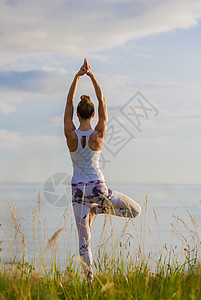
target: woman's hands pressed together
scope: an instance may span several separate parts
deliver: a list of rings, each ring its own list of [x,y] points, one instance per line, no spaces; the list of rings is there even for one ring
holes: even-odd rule
[[[86,57],[84,60],[84,63],[81,67],[77,74],[77,76],[84,76],[82,75],[87,74],[89,77],[91,73],[92,74],[90,66],[89,66]]]

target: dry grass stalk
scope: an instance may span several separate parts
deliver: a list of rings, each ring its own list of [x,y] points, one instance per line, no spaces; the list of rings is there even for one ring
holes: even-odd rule
[[[185,240],[186,244],[187,244],[187,240],[182,233],[180,233],[173,223],[170,223],[170,224],[172,227],[172,229],[175,234],[180,240],[180,242],[181,240],[183,244]]]
[[[87,263],[85,263],[82,256],[78,256],[74,258],[74,261],[79,262],[80,262],[83,268],[84,272],[86,272],[90,270],[90,268]]]
[[[20,229],[20,227],[21,225],[16,217],[15,212],[16,206],[13,210],[11,204],[8,202],[10,210],[10,211],[14,225],[15,231],[15,239],[18,233],[20,233],[21,238],[23,246],[24,246],[24,251],[25,253],[24,258],[26,262],[27,259],[27,245],[25,236]],[[19,249],[20,251],[20,246]]]
[[[40,190],[38,190],[37,195],[37,215],[38,221],[41,227],[42,227],[41,216],[40,217],[41,207],[41,201]]]
[[[114,291],[114,283],[113,282],[109,282],[109,281],[102,287],[101,291],[102,293],[107,292],[110,296]]]
[[[25,236],[21,231],[20,233],[22,242],[24,247],[25,254],[24,258],[26,262],[27,260],[27,245]]]
[[[44,252],[46,251],[54,245],[56,240],[60,233],[60,232],[64,230],[64,228],[59,228],[61,229],[57,229],[56,231],[50,239],[49,238],[48,244],[45,249]]]
[[[45,216],[43,228],[44,241],[46,242],[46,236],[47,238],[46,234],[45,227],[47,219],[47,213]]]
[[[200,250],[200,234],[197,221],[196,220],[189,211],[185,210],[186,212],[189,216],[192,224],[194,228],[194,230],[189,227],[180,217],[174,215],[172,216],[176,219],[177,223],[181,223],[188,232],[190,236],[190,240],[188,244],[187,242],[187,239],[180,233],[179,233],[181,237],[185,240],[187,248],[189,249],[193,241],[193,243],[195,247],[196,251],[199,250]],[[178,229],[177,230],[178,232]]]
[[[18,233],[19,231],[20,233],[20,228],[21,224],[19,222],[16,217],[15,212],[16,207],[13,209],[10,203],[8,202],[10,201],[7,201],[9,206],[12,219],[13,223],[14,223],[15,233],[15,239]]]
[[[39,213],[41,209],[41,201],[40,190],[38,190],[37,193],[37,209]]]
[[[145,198],[144,207],[144,226],[143,237],[141,237],[142,241],[142,250],[144,254],[145,250],[144,252],[145,247],[145,239],[146,231],[145,233],[146,224],[146,220],[147,206],[148,198],[146,194]],[[141,222],[141,227],[142,225],[142,220]],[[142,235],[142,231],[141,229],[141,233]]]
[[[194,228],[198,229],[198,227],[199,227],[196,219],[194,218],[193,217],[191,213],[189,211],[185,210],[190,217],[192,223],[194,227]]]
[[[155,251],[157,255],[157,245],[156,241],[155,236],[151,230],[150,226],[148,225],[147,225],[149,232],[150,236],[151,236],[154,243]]]
[[[43,278],[44,276],[43,272],[41,270],[32,275],[31,279],[33,280],[31,281],[38,281],[38,280]]]
[[[34,247],[34,251],[36,248],[36,240],[35,225],[35,216],[36,212],[34,207],[32,205],[32,229],[33,237]]]
[[[154,206],[152,209],[153,209],[155,219],[158,224],[158,221],[155,209],[154,210]]]

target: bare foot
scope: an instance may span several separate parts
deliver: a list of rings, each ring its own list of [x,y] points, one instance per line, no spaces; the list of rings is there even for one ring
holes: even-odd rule
[[[91,232],[91,227],[95,216],[96,214],[96,207],[93,205],[92,204],[90,209],[89,216],[89,228]]]

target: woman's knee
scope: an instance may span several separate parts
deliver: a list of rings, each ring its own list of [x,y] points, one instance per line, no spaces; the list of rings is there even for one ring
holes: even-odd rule
[[[127,196],[123,194],[122,195],[123,201],[127,209],[132,211],[133,213],[133,217],[138,217],[141,213],[141,206],[134,200],[128,196]]]
[[[141,206],[140,205],[136,203],[136,209],[135,207],[136,212],[136,216],[134,217],[138,217],[141,213]]]

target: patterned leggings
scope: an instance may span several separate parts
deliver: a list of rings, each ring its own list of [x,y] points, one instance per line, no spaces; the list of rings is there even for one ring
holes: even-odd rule
[[[96,214],[102,213],[114,215],[124,217],[134,218],[140,215],[141,208],[134,200],[127,196],[117,191],[113,191],[107,187],[105,181],[96,180],[85,183],[80,182],[76,184],[72,184],[72,200],[75,218],[76,223],[78,232],[79,240],[79,251],[80,255],[83,259],[87,270],[87,274],[89,278],[93,278],[92,269],[92,254],[90,246],[91,236],[89,225],[89,215],[92,204],[96,203],[98,205],[95,205]]]

